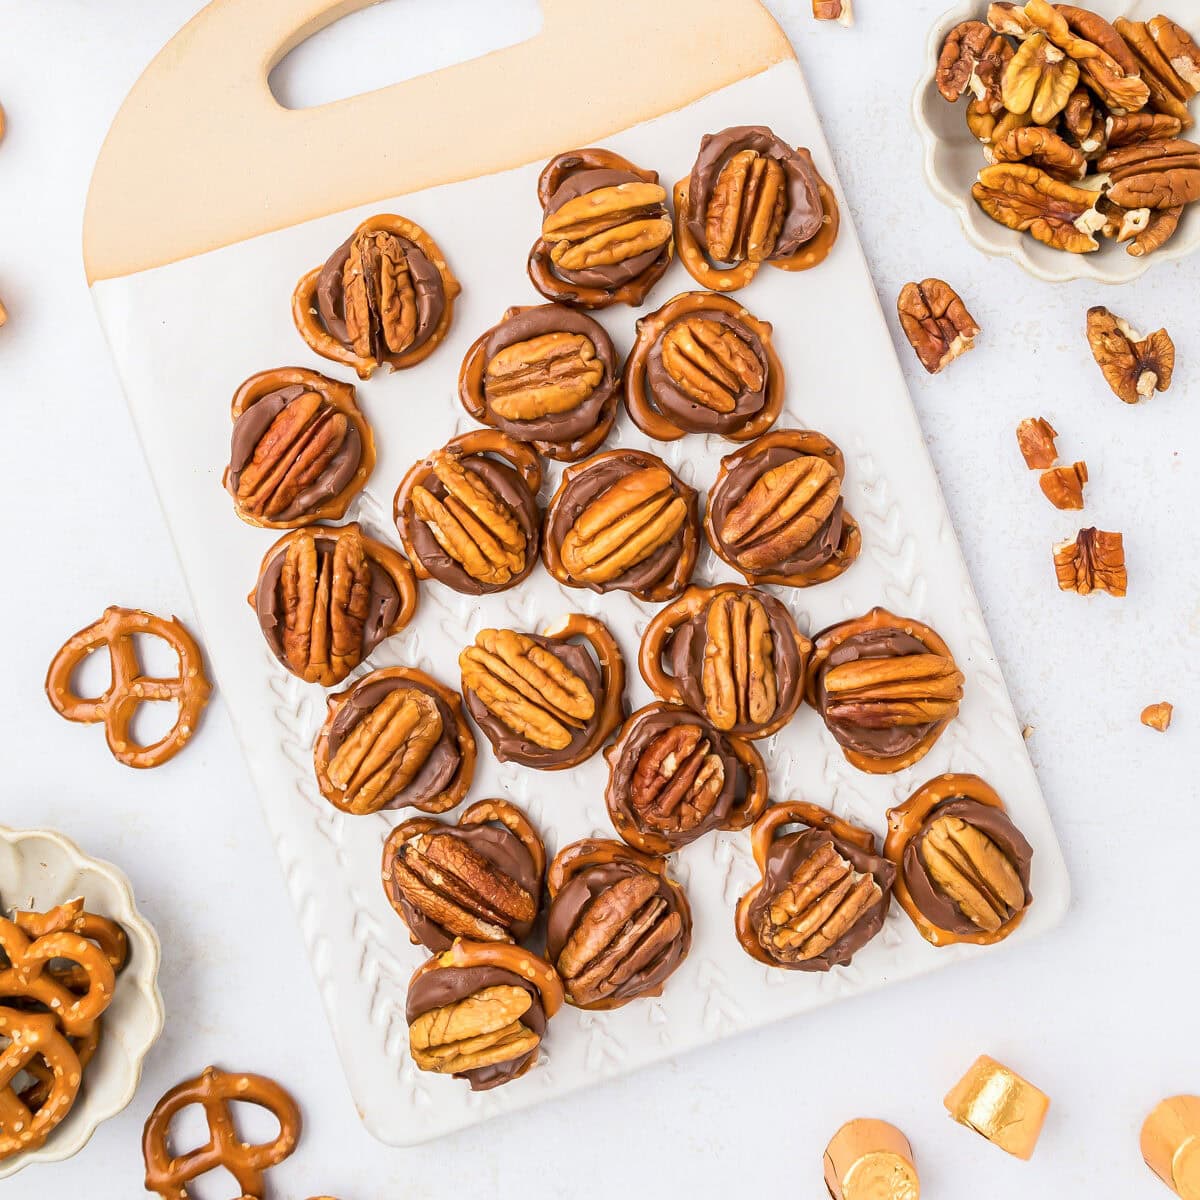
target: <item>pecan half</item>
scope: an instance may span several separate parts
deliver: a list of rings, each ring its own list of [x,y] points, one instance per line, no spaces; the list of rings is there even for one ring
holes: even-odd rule
[[[662,364],[669,377],[683,393],[698,404],[717,413],[733,412],[740,395],[761,390],[765,382],[765,368],[752,346],[727,325],[709,318],[694,317],[676,321],[664,334],[661,343]]]
[[[1164,141],[1177,138],[1182,130],[1183,124],[1178,118],[1169,115],[1144,111],[1140,113],[1109,117],[1106,124],[1108,149],[1117,149],[1150,141]]]
[[[1148,727],[1164,733],[1170,726],[1173,715],[1173,705],[1168,702],[1159,702],[1150,705],[1143,709],[1140,719],[1142,723]]]
[[[532,420],[573,410],[590,397],[604,377],[605,369],[591,340],[580,333],[554,332],[514,343],[501,350],[488,362],[484,379],[485,396],[495,413],[508,420]]]
[[[1161,329],[1143,338],[1124,321],[1101,305],[1089,310],[1087,317],[1087,338],[1092,354],[1114,394],[1127,404],[1134,404],[1158,391],[1165,392],[1171,385],[1175,361],[1175,346],[1169,334]]]
[[[1116,597],[1126,596],[1127,578],[1122,535],[1118,532],[1107,532],[1092,528],[1080,530],[1076,538],[1059,544],[1054,549],[1055,570],[1060,589],[1086,595],[1096,590],[1104,591]]]
[[[1054,506],[1061,510],[1080,510],[1084,508],[1083,488],[1088,480],[1088,473],[1086,463],[1079,461],[1071,465],[1052,468],[1044,472],[1040,478],[1040,486],[1043,493]]]
[[[972,191],[973,198],[992,219],[1016,231],[1031,233],[1035,239],[1055,248],[1077,253],[1088,253],[1100,249],[1094,234],[1105,224],[1105,219],[1096,209],[1098,194],[1055,179],[1037,168],[1026,163],[999,163],[983,169]]]
[[[1021,421],[1017,428],[1016,434],[1019,448],[1029,469],[1044,469],[1052,467],[1058,458],[1055,443],[1057,432],[1045,418],[1028,418]]]
[[[955,290],[943,280],[930,278],[918,283],[906,283],[899,296],[897,305],[900,322],[909,341],[925,369],[932,374],[938,373],[952,361],[973,348],[975,338],[980,332],[980,328]]]
[[[1134,235],[1127,249],[1127,253],[1135,257],[1142,257],[1155,252],[1168,242],[1177,233],[1184,205],[1171,208],[1151,211],[1145,227]]]
[[[1170,19],[1162,15],[1152,18],[1147,24],[1148,30],[1156,46],[1169,63],[1186,99],[1190,99],[1200,92],[1200,48],[1186,30]]]
[[[1004,110],[998,114],[992,113],[987,101],[971,101],[966,108],[967,124],[970,131],[978,140],[986,146],[998,140],[1002,140],[1015,130],[1029,126],[1033,123],[1030,114],[1014,114]]]
[[[533,1004],[531,994],[521,986],[498,985],[486,988],[455,1002],[418,1015],[410,1025],[410,1051],[419,1069],[446,1074],[458,1074],[517,1059],[536,1049],[540,1041],[538,1035],[520,1021]]]
[[[854,659],[824,670],[821,683],[827,698],[824,710],[827,719],[876,730],[908,726],[918,726],[946,720],[956,713],[963,694],[964,677],[950,657],[934,653]]]
[[[541,235],[549,243],[551,260],[563,270],[580,271],[613,266],[648,252],[658,251],[671,239],[672,227],[664,212],[666,190],[657,183],[634,181],[596,189],[568,201],[544,218]]]
[[[1150,31],[1147,23],[1121,18],[1116,23],[1117,29],[1138,64],[1139,72],[1148,92],[1148,103],[1152,109],[1179,119],[1184,128],[1190,128],[1193,123],[1187,102],[1195,92],[1176,72],[1171,62],[1163,53]]]
[[[701,826],[712,813],[725,788],[725,763],[699,725],[679,724],[654,737],[640,757],[633,775],[630,802],[643,821],[651,825],[669,825],[685,833]]]
[[[1001,85],[1004,73],[1014,54],[1011,44],[1003,37],[995,33],[982,21],[966,21],[951,30],[943,44],[936,73],[936,82],[941,95],[950,102],[956,102],[969,91],[976,102],[987,107],[995,115],[1003,110]]]
[[[1026,905],[1025,888],[1016,867],[1000,846],[981,829],[958,816],[948,815],[936,819],[930,824],[920,842],[920,856],[931,881],[977,929],[986,933],[995,933]]]
[[[1064,131],[1085,156],[1092,156],[1103,152],[1108,143],[1107,114],[1086,87],[1079,86],[1072,94],[1060,118]]]
[[[1043,33],[1038,33],[1023,42],[1005,69],[1002,80],[1002,99],[1006,108],[1015,114],[1031,113],[1035,124],[1048,125],[1064,109],[1079,81],[1080,73],[1079,65],[1051,42]]]
[[[1112,182],[1107,195],[1112,202],[1124,208],[1170,209],[1200,200],[1200,145],[1186,140],[1171,139],[1163,141],[1146,142],[1109,151],[1098,162],[1099,171],[1110,176]]]
[[[770,257],[782,227],[786,203],[786,178],[781,164],[774,158],[760,154],[755,149],[744,149],[731,156],[722,167],[713,186],[705,221],[707,245],[711,257],[720,262],[762,262]]]
[[[717,729],[729,731],[739,724],[766,724],[775,716],[778,698],[777,680],[774,668],[774,640],[766,608],[758,597],[749,592],[720,594],[709,606],[706,616],[707,644],[704,658],[702,686],[706,712]]]
[[[1027,161],[1056,178],[1067,180],[1081,180],[1087,172],[1087,160],[1082,149],[1073,146],[1053,131],[1039,126],[1029,126],[1013,131],[993,144],[985,153],[990,162],[1016,162]]]
[[[372,230],[356,234],[351,243],[349,255],[343,268],[343,289],[346,329],[350,346],[359,358],[385,362],[388,355],[401,355],[413,345],[418,325],[417,297],[404,246],[394,234],[386,230]]]
[[[814,455],[802,455],[788,460],[762,474],[728,514],[719,531],[721,541],[736,550],[739,563],[753,573],[787,561],[800,549],[810,543],[831,515],[840,496],[840,477],[832,464]]]

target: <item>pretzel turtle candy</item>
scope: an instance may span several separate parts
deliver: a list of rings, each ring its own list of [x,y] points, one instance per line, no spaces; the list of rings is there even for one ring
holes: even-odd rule
[[[31,940],[14,922],[0,917],[0,951],[6,964],[0,968],[0,1002],[33,1001],[48,1009],[67,1035],[84,1036],[112,1002],[115,979],[114,969],[100,948],[79,934],[65,931],[51,932]],[[82,982],[75,991],[58,978],[51,966],[64,959],[80,969]]]
[[[772,584],[803,588],[836,578],[851,566],[861,551],[862,539],[858,524],[846,511],[842,494],[846,465],[840,449],[823,434],[805,430],[774,430],[722,459],[717,478],[709,492],[704,521],[705,532],[715,553],[753,584]]]
[[[981,778],[972,774],[941,774],[917,789],[908,800],[887,812],[888,830],[882,854],[896,866],[895,894],[922,936],[937,948],[962,943],[985,946],[1003,941],[1017,928],[1033,899],[1029,887],[1033,849],[1008,816],[1002,798]],[[935,837],[932,847],[927,844],[932,833]]]
[[[792,150],[764,126],[742,126],[702,138],[700,152],[691,173],[673,188],[676,244],[682,264],[701,286],[715,292],[733,292],[751,283],[763,263],[787,271],[808,271],[825,260],[836,242],[840,227],[840,212],[834,192],[816,170],[810,151],[802,147]]]
[[[402,544],[419,580],[434,578],[457,592],[469,595],[490,594],[513,588],[527,578],[537,564],[541,525],[537,496],[542,480],[542,462],[530,447],[494,429],[473,430],[450,440],[443,448],[417,462],[403,478],[394,496],[394,519]]]
[[[689,954],[692,937],[692,914],[684,889],[667,874],[667,861],[662,857],[647,855],[613,839],[584,839],[564,847],[553,860],[548,874],[547,959],[556,966],[563,981],[567,1003],[586,1010],[605,1011],[621,1007],[636,998],[660,996],[667,980]]]
[[[619,836],[631,846],[648,854],[667,854],[714,830],[736,831],[748,827],[768,805],[768,777],[764,763],[751,742],[722,733],[701,716],[680,706],[655,702],[635,711],[626,721],[605,753],[610,770],[605,796],[608,813]]]
[[[339,527],[311,526],[294,530],[278,540],[264,555],[257,583],[248,598],[271,651],[283,666],[301,679],[327,687],[339,684],[386,638],[402,630],[413,618],[419,597],[411,564],[389,546],[365,535],[357,523]]]
[[[448,948],[457,936],[479,941],[520,942],[528,936],[540,908],[547,857],[542,839],[522,809],[498,798],[470,804],[453,826],[427,817],[412,818],[395,827],[384,844],[381,875],[388,900],[409,929],[411,940],[437,953]]]
[[[7,1042],[0,1051],[0,1162],[40,1146],[69,1113],[77,1096],[82,1075],[79,1059],[67,1039],[59,1030],[51,1013],[29,1012],[0,1006],[0,1039]],[[22,1076],[47,1079],[47,1085],[31,1106],[17,1091],[17,1081]]]
[[[889,774],[905,769],[923,758],[957,714],[962,696],[964,679],[947,644],[931,627],[878,607],[863,616],[828,627],[816,635],[805,689],[807,702],[816,709],[852,766],[872,774]]]
[[[460,695],[416,668],[394,667],[374,671],[329,697],[327,714],[314,746],[314,765],[319,788],[329,802],[346,813],[361,814],[408,806],[430,813],[444,812],[458,804],[469,790],[474,774],[477,744],[463,713]]]
[[[618,408],[621,364],[608,332],[590,316],[561,304],[509,307],[499,323],[481,335],[471,346],[463,361],[458,380],[459,398],[464,408],[476,420],[512,437],[532,444],[539,454],[560,461],[577,461],[597,451],[612,427]]]
[[[488,1090],[519,1078],[535,1066],[547,1025],[562,1006],[564,995],[561,980],[552,966],[528,950],[514,944],[457,940],[450,948],[420,966],[410,980],[405,1014],[410,1030],[410,1052],[418,1069],[467,1079],[473,1091]]]
[[[110,752],[120,763],[137,769],[158,766],[176,755],[192,736],[211,691],[198,644],[177,618],[167,620],[142,611],[110,606],[99,620],[75,634],[56,653],[48,670],[44,688],[53,708],[67,720],[82,723],[103,723]],[[134,741],[130,726],[140,704],[158,701],[176,701],[179,707],[176,721],[168,733],[151,745],[142,745]],[[134,635],[141,634],[159,637],[174,650],[179,660],[179,674],[170,678],[151,678],[141,672]],[[74,672],[93,651],[103,647],[109,652],[112,681],[102,695],[92,698],[79,697],[70,684]]]
[[[278,1083],[257,1074],[229,1073],[210,1066],[199,1076],[176,1085],[160,1099],[144,1126],[142,1145],[146,1169],[145,1187],[165,1200],[189,1200],[188,1184],[198,1177],[221,1167],[232,1175],[245,1196],[261,1200],[265,1187],[264,1171],[286,1159],[295,1149],[301,1126],[301,1114],[294,1100]],[[170,1149],[172,1122],[180,1112],[194,1103],[203,1107],[211,1138],[205,1145],[175,1156]],[[269,1111],[279,1123],[280,1132],[272,1142],[258,1144],[247,1144],[239,1134],[231,1111],[234,1102],[254,1104]]]
[[[484,629],[459,655],[464,703],[474,721],[488,738],[499,761],[515,761],[541,770],[561,770],[578,765],[595,754],[622,721],[624,710],[625,666],[618,644],[602,621],[574,612],[536,636],[509,630]]]
[[[637,322],[637,338],[625,366],[624,403],[636,426],[653,439],[673,442],[687,433],[717,434],[738,442],[750,441],[766,432],[778,418],[784,402],[784,370],[772,344],[772,327],[729,298],[713,292],[685,292]]]
[[[751,831],[752,852],[762,877],[738,902],[734,924],[739,942],[750,956],[770,967],[822,973],[849,963],[853,955],[880,932],[888,911],[895,875],[894,866],[879,855],[873,833],[842,820],[824,808],[799,800],[772,805],[758,818]],[[804,827],[786,834],[788,826]]]
[[[559,154],[548,163],[539,177],[537,195],[543,210],[542,232],[529,253],[528,274],[535,288],[549,300],[594,309],[620,303],[638,306],[668,267],[673,253],[673,237],[666,190],[659,184],[657,172],[643,170],[609,150],[590,148]]]
[[[362,380],[383,364],[397,371],[421,363],[447,335],[460,286],[436,243],[420,226],[398,215],[380,214],[364,220],[323,265],[306,273],[298,283],[292,297],[292,319],[307,344],[320,356],[353,368]]]
[[[694,586],[659,611],[647,625],[640,645],[639,666],[644,681],[662,701],[684,706],[704,715],[718,730],[755,741],[773,735],[790,721],[803,701],[804,679],[813,643],[799,632],[789,611],[779,600],[761,591],[734,582],[707,588]]]
[[[373,431],[355,402],[355,388],[304,368],[281,368],[257,373],[239,386],[232,403],[231,457],[222,479],[239,517],[250,525],[282,529],[342,518],[355,495],[364,487],[376,463]]]
[[[85,910],[83,897],[78,897],[40,913],[24,910],[14,910],[11,920],[32,940],[52,933],[65,932],[76,934],[97,945],[115,973],[119,973],[127,964],[129,952],[128,938],[120,924],[113,920]],[[73,991],[86,991],[88,986],[88,972],[77,963],[60,964],[52,962],[47,969],[53,977]]]

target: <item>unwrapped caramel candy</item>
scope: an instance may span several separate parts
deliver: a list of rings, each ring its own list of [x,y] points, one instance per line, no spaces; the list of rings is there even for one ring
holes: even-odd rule
[[[1033,1155],[1050,1102],[1048,1097],[1031,1083],[988,1056],[980,1056],[964,1076],[945,1097],[944,1105],[955,1121],[975,1131],[1000,1148],[1016,1157],[1027,1160]]]
[[[1200,1200],[1200,1096],[1179,1095],[1162,1101],[1148,1116],[1142,1128],[1140,1142],[1142,1155],[1150,1169],[1183,1200]]]
[[[824,1158],[824,1173],[826,1185],[833,1200],[919,1200],[920,1186],[910,1143],[900,1130],[882,1120],[856,1119],[842,1126],[827,1145]]]

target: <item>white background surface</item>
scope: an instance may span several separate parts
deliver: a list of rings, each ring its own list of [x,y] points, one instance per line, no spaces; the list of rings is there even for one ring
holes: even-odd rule
[[[1195,676],[1200,631],[1192,466],[1200,423],[1189,397],[1197,377],[1197,261],[1164,265],[1119,293],[1096,286],[1041,284],[966,247],[952,215],[926,194],[907,108],[928,28],[943,0],[860,0],[856,29],[815,27],[806,0],[775,3],[807,72],[886,307],[906,280],[936,273],[954,281],[985,329],[977,351],[935,380],[903,360],[983,604],[1074,876],[1075,902],[1066,923],[1043,940],[756,1035],[419,1150],[387,1151],[362,1132],[349,1100],[266,835],[222,706],[216,702],[188,753],[156,772],[133,773],[108,759],[101,732],[60,722],[40,694],[45,668],[58,643],[113,601],[188,616],[181,579],[83,282],[78,245],[85,184],[106,126],[139,70],[197,6],[190,0],[0,0],[0,95],[10,126],[0,150],[0,295],[11,316],[0,336],[4,423],[0,461],[10,532],[0,607],[7,671],[0,709],[9,749],[0,795],[0,822],[57,827],[126,870],[163,941],[168,1026],[135,1101],[72,1162],[30,1170],[5,1183],[5,1197],[138,1195],[140,1125],[162,1091],[209,1062],[275,1075],[296,1093],[308,1120],[299,1152],[271,1176],[277,1195],[293,1200],[324,1192],[349,1200],[464,1194],[583,1197],[620,1187],[631,1194],[717,1196],[785,1186],[798,1197],[820,1196],[820,1150],[839,1123],[859,1114],[893,1119],[912,1137],[928,1197],[1165,1196],[1137,1157],[1140,1119],[1161,1096],[1200,1088],[1192,869],[1197,834]],[[1056,424],[1063,456],[1086,458],[1091,474],[1086,522],[1125,531],[1131,583],[1126,601],[1058,593],[1049,548],[1079,524],[1049,507],[1014,449],[1016,420],[1038,413]],[[1031,1165],[1010,1159],[948,1121],[940,1097],[978,1053],[989,1052],[1032,1077],[1054,1100],[1045,1134]],[[417,0],[394,0],[330,43],[325,60],[372,86],[414,69],[446,61],[469,23],[473,45],[505,22],[484,23],[482,1],[446,3],[438,58],[419,59],[412,45]],[[1103,301],[1144,328],[1168,324],[1181,361],[1172,392],[1130,409],[1110,396],[1083,345],[1084,311]],[[1176,723],[1165,738],[1138,725],[1141,706],[1164,697],[1178,704]],[[227,1189],[207,1187],[202,1200],[226,1200]]]

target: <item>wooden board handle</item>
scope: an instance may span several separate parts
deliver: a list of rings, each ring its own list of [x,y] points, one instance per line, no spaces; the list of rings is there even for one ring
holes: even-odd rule
[[[273,98],[266,78],[289,51],[316,31],[376,0],[212,0],[158,55],[135,85],[109,131],[93,174],[84,221],[84,256],[89,282],[144,270],[316,217],[403,193],[505,169],[583,145],[687,103],[794,55],[784,35],[758,0],[541,0],[544,28],[525,42],[378,90],[313,108],[288,111]]]

